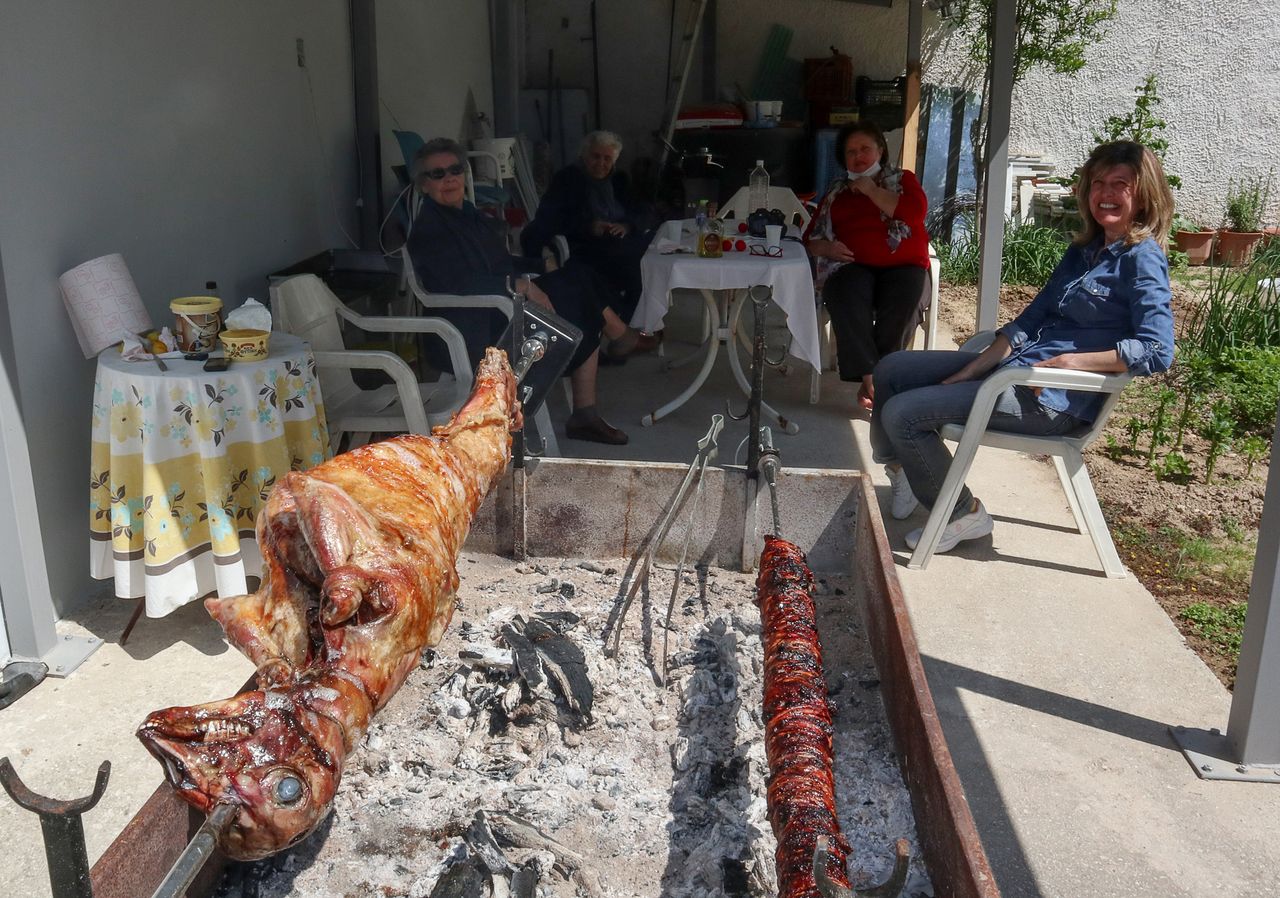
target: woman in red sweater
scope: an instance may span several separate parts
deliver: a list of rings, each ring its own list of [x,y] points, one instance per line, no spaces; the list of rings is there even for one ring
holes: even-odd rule
[[[914,174],[890,165],[884,134],[873,122],[859,122],[843,126],[835,141],[837,164],[847,170],[829,187],[805,235],[805,243],[816,264],[816,281],[831,320],[836,342],[840,379],[861,382],[858,397],[861,407],[871,409],[873,402],[872,370],[882,356],[904,348],[919,319],[919,307],[928,271],[928,238],[924,222],[928,202]]]

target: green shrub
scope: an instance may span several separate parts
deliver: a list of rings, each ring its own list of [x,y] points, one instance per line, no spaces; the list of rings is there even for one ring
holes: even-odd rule
[[[1152,73],[1147,75],[1142,84],[1135,89],[1136,96],[1133,110],[1125,115],[1111,115],[1105,119],[1101,129],[1093,130],[1092,135],[1095,142],[1100,143],[1122,140],[1130,140],[1141,144],[1151,150],[1163,164],[1170,143],[1163,133],[1167,127],[1167,122],[1157,114],[1157,107],[1163,102],[1157,92],[1157,76]],[[1180,189],[1182,182],[1180,177],[1170,174],[1165,168],[1166,179],[1172,189]]]
[[[1233,232],[1256,232],[1260,230],[1262,217],[1268,207],[1273,177],[1273,171],[1264,179],[1260,177],[1245,177],[1238,181],[1232,180],[1229,185],[1225,211],[1225,221]]]
[[[1070,244],[1062,234],[1053,229],[1006,220],[1002,261],[1001,282],[1008,284],[1044,285]],[[956,229],[963,235],[949,242],[934,244],[940,263],[940,279],[953,284],[978,284],[980,269],[980,246],[976,228],[970,215],[964,219],[969,226]]]
[[[1178,452],[1174,451],[1167,454],[1161,459],[1151,463],[1151,468],[1158,479],[1184,484],[1189,483],[1191,479],[1191,470],[1190,463],[1186,457]]]
[[[1219,377],[1218,386],[1224,393],[1232,415],[1240,432],[1269,437],[1275,426],[1280,393],[1280,347],[1241,346],[1228,351],[1218,363]]]
[[[1191,349],[1218,360],[1233,347],[1251,345],[1267,347],[1280,346],[1280,304],[1273,289],[1266,289],[1264,285],[1280,276],[1280,241],[1274,241],[1257,253],[1247,267],[1234,269],[1223,267],[1209,267],[1204,299],[1193,310],[1181,343],[1184,349]]]

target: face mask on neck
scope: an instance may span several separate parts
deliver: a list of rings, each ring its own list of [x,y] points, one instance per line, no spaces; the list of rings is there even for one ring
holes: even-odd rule
[[[861,177],[874,177],[881,169],[881,165],[879,161],[875,161],[867,170],[861,172],[847,171],[848,180],[855,180]]]

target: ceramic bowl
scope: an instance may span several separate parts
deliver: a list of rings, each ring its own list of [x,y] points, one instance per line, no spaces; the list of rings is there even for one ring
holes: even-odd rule
[[[224,347],[226,356],[230,361],[258,361],[266,358],[268,354],[269,332],[261,330],[242,329],[236,330],[221,331],[219,338]]]

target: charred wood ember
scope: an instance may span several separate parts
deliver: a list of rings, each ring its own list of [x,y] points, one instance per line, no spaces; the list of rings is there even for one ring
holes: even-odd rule
[[[840,831],[836,815],[832,761],[832,717],[828,702],[812,590],[813,578],[802,551],[792,543],[770,535],[765,541],[757,584],[757,602],[761,611],[764,664],[764,710],[766,755],[771,773],[767,794],[770,822],[777,841],[776,859],[779,898],[821,898],[812,870],[812,859],[820,837],[830,840],[825,874],[834,884],[849,888],[844,865],[850,846]]]
[[[406,436],[362,447],[307,471],[287,474],[275,487],[256,524],[264,565],[263,588],[251,595],[205,601],[232,643],[257,665],[259,689],[226,700],[153,712],[138,730],[139,739],[164,766],[167,777],[182,798],[205,813],[224,803],[238,811],[218,843],[231,858],[263,858],[300,841],[329,814],[346,758],[366,732],[369,722],[417,667],[423,648],[438,644],[454,611],[458,554],[480,504],[509,463],[512,431],[522,424],[515,382],[503,352],[491,348],[478,369],[473,394],[450,422],[429,436]]]

